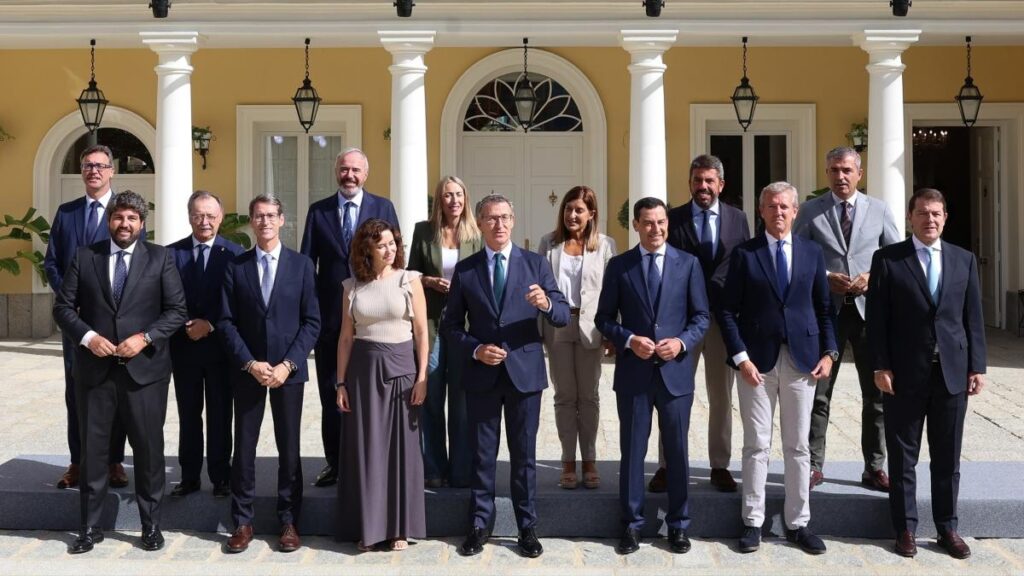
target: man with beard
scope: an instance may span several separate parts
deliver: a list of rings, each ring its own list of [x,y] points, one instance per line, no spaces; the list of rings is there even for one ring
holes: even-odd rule
[[[342,311],[342,282],[350,276],[349,254],[351,241],[359,225],[369,219],[378,218],[398,227],[398,217],[390,200],[369,193],[362,188],[369,174],[369,164],[366,155],[360,149],[350,148],[339,153],[334,167],[339,188],[336,194],[312,204],[307,214],[301,248],[301,253],[312,259],[316,275],[316,287],[321,315],[321,333],[315,349],[317,378],[322,410],[321,430],[326,464],[315,480],[315,486],[322,487],[333,485],[337,482],[340,432],[340,414],[336,405],[337,353]]]
[[[68,552],[75,554],[88,552],[105,537],[99,527],[108,488],[109,445],[113,421],[120,420],[134,449],[136,496],[142,524],[141,548],[148,551],[160,550],[165,542],[159,527],[161,504],[165,486],[164,427],[171,367],[168,338],[186,321],[186,305],[182,285],[169,249],[139,240],[147,212],[146,199],[127,190],[113,197],[107,208],[110,239],[79,250],[65,276],[54,307],[53,316],[63,332],[77,344],[73,366],[82,442],[81,533]]]

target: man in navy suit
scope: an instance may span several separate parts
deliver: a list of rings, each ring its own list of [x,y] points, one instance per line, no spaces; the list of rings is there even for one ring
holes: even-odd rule
[[[669,544],[674,553],[687,553],[691,546],[685,530],[689,527],[688,504],[689,473],[687,440],[694,389],[695,355],[690,353],[702,340],[709,324],[708,305],[700,262],[693,256],[668,245],[668,219],[664,201],[649,196],[636,202],[633,208],[633,226],[640,236],[639,246],[611,259],[606,269],[594,324],[617,350],[614,383],[620,427],[620,500],[622,519],[626,527],[617,549],[622,555],[638,551],[644,519],[644,464],[651,427],[653,407],[657,407],[662,441],[665,447],[669,500],[666,516]]]
[[[458,551],[468,557],[481,553],[493,526],[496,464],[503,408],[509,445],[511,494],[519,532],[518,546],[521,554],[530,558],[540,556],[543,549],[535,534],[536,461],[535,457],[542,391],[548,384],[541,336],[537,320],[542,315],[553,326],[565,326],[569,320],[569,307],[563,294],[559,291],[547,260],[538,254],[522,250],[513,244],[511,236],[515,221],[512,203],[502,195],[488,195],[477,204],[476,213],[485,241],[484,249],[457,263],[440,329],[461,352],[465,360],[464,379],[474,474],[471,484],[471,530]]]
[[[217,235],[224,216],[219,197],[199,189],[188,200],[188,210],[192,234],[170,245],[185,291],[189,320],[171,339],[174,385],[179,417],[179,460],[182,481],[171,490],[171,497],[180,497],[199,490],[204,451],[203,432],[204,397],[206,406],[207,474],[213,486],[213,496],[226,498],[229,494],[231,446],[232,403],[227,358],[221,341],[214,334],[214,325],[219,320],[224,272],[229,262],[243,252],[243,248]]]
[[[883,393],[885,434],[889,455],[890,505],[898,555],[909,557],[916,555],[915,535],[918,522],[916,499],[916,471],[923,427],[927,421],[930,456],[932,511],[940,546],[956,559],[968,558],[972,551],[958,534],[957,501],[960,475],[959,465],[968,397],[982,391],[986,369],[986,346],[977,261],[972,253],[940,240],[947,217],[945,198],[937,189],[916,190],[909,203],[912,238],[878,250],[873,257],[867,303],[868,334],[872,343],[875,385]]]
[[[370,171],[367,156],[360,149],[348,148],[337,156],[335,165],[338,189],[336,194],[312,204],[308,211],[300,252],[313,260],[316,276],[316,287],[321,315],[321,333],[315,349],[315,362],[322,413],[321,430],[326,464],[314,482],[319,488],[336,484],[340,436],[340,413],[336,405],[337,353],[341,322],[342,282],[351,276],[349,261],[350,244],[360,224],[372,218],[385,220],[397,228],[399,224],[396,212],[390,200],[368,193],[363,187]]]
[[[732,399],[735,374],[726,364],[727,358],[720,327],[714,317],[723,291],[731,253],[735,246],[751,238],[745,212],[718,200],[725,186],[723,165],[720,159],[711,155],[700,155],[691,162],[689,188],[693,200],[668,212],[669,224],[668,244],[699,259],[712,316],[705,338],[690,351],[694,359],[691,366],[696,370],[696,359],[703,355],[709,414],[708,431],[708,451],[711,469],[709,483],[721,492],[736,492],[737,485],[728,468],[731,459],[732,431]],[[650,482],[651,492],[665,492],[664,459],[659,451],[659,461],[663,464]]]
[[[102,145],[95,145],[85,149],[79,157],[86,195],[61,205],[54,216],[44,262],[47,280],[55,295],[60,292],[65,274],[79,249],[110,238],[106,215],[106,207],[113,195],[110,184],[115,172],[112,150]],[[67,436],[71,463],[55,486],[60,489],[76,487],[79,481],[81,446],[73,369],[73,360],[77,344],[63,334],[62,338],[65,379],[65,399],[67,414]],[[123,466],[126,434],[120,422],[115,418],[110,447],[109,482],[111,487],[119,488],[127,486],[128,482]]]
[[[253,537],[256,451],[268,393],[274,422],[274,434],[278,451],[278,488],[277,511],[281,527],[278,550],[291,553],[302,546],[297,530],[303,491],[300,451],[300,434],[304,384],[308,379],[308,356],[316,341],[320,328],[320,314],[316,297],[313,264],[307,257],[284,246],[278,236],[285,219],[280,199],[262,194],[250,201],[249,214],[257,246],[234,259],[225,270],[221,316],[216,327],[226,345],[234,395],[235,427],[234,457],[231,470],[232,517],[236,527],[224,548],[229,554],[245,551]]]
[[[786,538],[809,554],[821,554],[827,549],[822,541],[808,530],[810,461],[809,438],[810,418],[817,380],[828,377],[838,355],[832,321],[831,302],[822,249],[812,241],[792,234],[792,226],[798,211],[798,191],[788,182],[775,182],[761,190],[759,210],[765,224],[765,233],[737,246],[732,255],[719,316],[731,365],[737,368],[743,381],[738,386],[738,398],[744,433],[742,476],[742,517],[745,527],[738,546],[743,553],[758,550],[765,508],[765,489],[771,445],[774,405],[779,404],[784,461],[785,498],[784,515]]]

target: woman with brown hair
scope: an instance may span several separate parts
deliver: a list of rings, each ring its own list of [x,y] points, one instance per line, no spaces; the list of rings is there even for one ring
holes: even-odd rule
[[[337,405],[343,411],[340,460],[338,538],[357,541],[360,552],[378,549],[404,550],[408,539],[425,537],[423,469],[419,443],[420,407],[425,399],[428,350],[425,297],[418,272],[404,270],[404,251],[399,230],[383,220],[373,219],[363,222],[354,235],[350,260],[354,276],[344,281],[343,314],[338,353]]]
[[[615,240],[598,232],[599,218],[595,191],[585,186],[578,186],[569,190],[562,199],[554,231],[542,237],[538,250],[550,263],[560,291],[565,294],[571,308],[570,324],[560,329],[543,322],[543,333],[549,359],[549,370],[554,390],[555,421],[562,448],[562,471],[559,484],[564,489],[575,489],[579,482],[576,470],[576,449],[578,441],[582,460],[583,485],[587,488],[599,488],[600,477],[596,467],[596,441],[599,418],[599,387],[603,349],[603,338],[593,323],[607,262],[616,254]]]

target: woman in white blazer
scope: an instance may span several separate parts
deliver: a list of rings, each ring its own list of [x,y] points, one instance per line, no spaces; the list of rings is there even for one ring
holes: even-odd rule
[[[537,251],[548,259],[559,288],[565,295],[571,307],[570,323],[562,328],[555,328],[546,322],[542,322],[545,345],[548,351],[550,376],[554,389],[554,405],[556,426],[562,447],[562,471],[559,484],[562,488],[573,489],[580,483],[576,472],[576,448],[578,442],[582,459],[583,486],[596,489],[601,483],[596,466],[596,441],[599,419],[599,386],[604,348],[601,334],[593,324],[606,264],[616,252],[614,240],[598,231],[598,211],[595,191],[585,186],[577,186],[568,191],[562,199],[554,231],[542,237]]]

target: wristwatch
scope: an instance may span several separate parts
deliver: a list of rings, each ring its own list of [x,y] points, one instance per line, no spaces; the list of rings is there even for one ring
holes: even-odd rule
[[[335,387],[336,391],[342,388],[346,387],[346,383],[342,381],[343,382],[337,382],[335,385]]]
[[[831,359],[833,363],[837,362],[839,359],[839,354],[837,351],[833,350],[827,350],[823,355],[823,356],[827,356]]]
[[[290,360],[285,359],[283,362],[289,370],[289,374],[293,374],[297,372],[298,368],[296,364]]]
[[[143,340],[144,340],[147,346],[152,345],[153,341],[153,340],[149,333],[147,332],[143,332],[145,333],[142,333]]]

